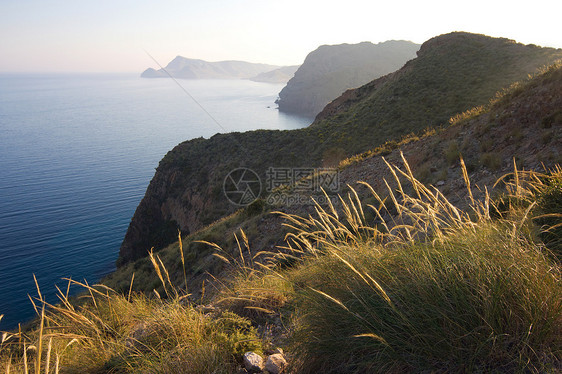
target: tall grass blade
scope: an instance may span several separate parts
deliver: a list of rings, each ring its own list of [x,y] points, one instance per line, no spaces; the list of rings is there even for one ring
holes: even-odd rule
[[[363,333],[365,334],[360,334],[354,335],[351,337],[358,338],[369,338],[374,339],[387,346],[388,346],[388,344],[386,340],[382,337],[376,334],[370,333]]]
[[[40,326],[39,331],[38,342],[36,348],[37,354],[36,352],[35,365],[35,374],[40,374],[41,367],[42,349],[43,348],[42,343],[44,330],[45,318],[45,304],[43,304],[41,312]]]
[[[311,287],[309,287],[311,290],[321,295],[327,299],[333,302],[341,307],[345,310],[349,312],[349,310],[342,302],[338,300],[326,293]]]
[[[133,286],[135,275],[134,271],[131,278],[131,280],[127,297],[127,301],[131,302],[130,301],[130,300],[132,292]]]
[[[165,281],[162,275],[162,273],[157,261],[156,260],[154,256],[153,249],[152,247],[149,253],[149,258],[155,270],[157,275],[163,286],[165,293],[169,296]],[[160,296],[155,289],[154,291],[160,299]]]
[[[48,374],[49,372],[50,364],[50,360],[52,345],[52,336],[49,340],[46,357],[45,361],[45,373]]]
[[[183,248],[182,240],[181,236],[181,232],[182,231],[178,230],[178,240],[181,257],[182,266],[183,270],[184,281],[186,290],[186,294],[189,293],[188,289],[188,285],[186,273],[185,262]]]
[[[467,189],[471,203],[472,206],[475,206],[475,203],[472,192],[469,178],[467,169],[464,160],[461,155],[460,159],[460,163],[464,181],[467,188]]]
[[[28,368],[27,353],[28,347],[24,341],[23,348],[23,358],[24,370],[24,374],[28,374],[29,373]]]

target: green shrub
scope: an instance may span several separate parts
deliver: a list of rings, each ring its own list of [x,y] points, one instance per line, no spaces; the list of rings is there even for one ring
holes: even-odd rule
[[[428,183],[430,178],[431,174],[430,166],[426,164],[417,169],[415,177],[420,181],[424,183]]]
[[[451,165],[455,163],[459,160],[460,154],[460,153],[457,142],[455,141],[450,141],[444,153],[448,164]]]
[[[486,167],[491,170],[495,171],[499,169],[501,166],[501,158],[499,154],[494,152],[487,152],[482,154],[480,158],[480,162]]]
[[[558,125],[562,124],[562,110],[558,110],[552,114],[548,116],[543,118],[541,121],[541,126],[544,128],[550,128],[554,126],[552,125]]]
[[[481,151],[486,152],[488,152],[492,150],[494,146],[494,142],[492,139],[488,138],[481,141],[480,147]]]

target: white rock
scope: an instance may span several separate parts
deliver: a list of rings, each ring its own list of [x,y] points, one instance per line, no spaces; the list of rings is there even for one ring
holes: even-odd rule
[[[278,374],[283,373],[284,370],[287,365],[287,363],[283,355],[284,354],[277,353],[269,356],[266,362],[265,366],[265,370],[266,370],[271,374]]]
[[[264,369],[263,359],[262,357],[254,352],[246,352],[243,357],[243,360],[245,368],[250,372],[260,372]]]

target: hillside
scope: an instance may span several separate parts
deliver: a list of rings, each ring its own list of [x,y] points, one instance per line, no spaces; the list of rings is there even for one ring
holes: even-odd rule
[[[407,61],[415,57],[415,53],[420,45],[405,41],[388,41],[377,44],[366,42],[356,44],[324,45],[309,54],[303,63],[279,94],[278,104],[281,111],[299,114],[310,117],[314,117],[331,101],[339,96],[347,89],[358,87],[374,79],[399,69]]]
[[[144,78],[168,78],[168,73],[175,78],[190,79],[245,79],[252,78],[260,74],[278,69],[279,66],[246,62],[242,61],[228,61],[210,62],[198,59],[193,59],[177,56],[162,69],[157,70],[150,68],[144,71],[140,76]]]
[[[374,203],[368,199],[370,192],[356,183],[363,180],[379,192],[386,190],[385,180],[392,184],[393,177],[382,157],[392,164],[403,165],[401,152],[407,160],[417,179],[424,183],[436,186],[450,202],[461,208],[467,208],[468,200],[459,159],[463,157],[472,186],[472,193],[475,198],[482,198],[486,189],[495,199],[504,188],[504,184],[494,185],[498,178],[513,171],[513,159],[521,169],[542,171],[562,162],[562,64],[556,66],[528,82],[516,84],[491,103],[454,117],[445,128],[429,131],[422,136],[409,135],[400,141],[392,141],[367,152],[342,161],[338,168],[340,191],[345,194],[348,190],[345,186],[353,186],[365,203]],[[284,193],[304,196],[292,201],[305,201],[305,204],[269,204],[266,197],[260,203],[241,210],[190,235],[184,235],[184,249],[188,263],[190,291],[197,295],[204,279],[211,280],[207,272],[220,277],[225,268],[223,262],[212,256],[214,249],[196,242],[202,240],[218,243],[229,255],[236,256],[237,248],[233,236],[241,227],[248,237],[254,253],[262,251],[274,251],[276,246],[282,246],[287,229],[282,226],[283,218],[270,212],[277,210],[290,214],[304,216],[314,213],[310,193],[285,189]],[[138,277],[145,279],[155,279],[149,259],[144,258],[119,269],[104,282],[115,289],[126,289],[133,269]],[[178,246],[177,241],[162,251],[160,255],[176,282],[181,285],[181,268],[178,260]],[[150,292],[158,281],[137,283],[136,290]]]
[[[424,43],[418,52],[418,58],[409,62],[401,69],[394,74],[379,79],[357,89],[348,91],[324,109],[318,116],[312,126],[322,127],[331,132],[333,137],[342,137],[357,140],[351,133],[363,132],[365,135],[356,146],[365,148],[383,138],[388,138],[397,132],[418,131],[428,126],[432,127],[445,123],[452,113],[457,113],[483,103],[482,99],[491,97],[500,88],[525,77],[530,73],[553,58],[560,58],[562,51],[517,43],[511,40],[500,38],[491,38],[486,36],[457,32],[430,39]],[[420,112],[432,113],[420,122]]]
[[[509,40],[462,33],[453,33],[434,38],[423,44],[418,57],[398,71],[357,89],[346,94],[342,104],[326,113],[311,126],[305,129],[287,131],[257,131],[216,135],[209,139],[195,139],[179,144],[162,159],[144,197],[136,210],[121,246],[119,265],[144,256],[151,247],[161,249],[175,240],[178,227],[185,234],[192,233],[210,223],[235,211],[238,207],[229,203],[222,190],[225,177],[234,169],[242,167],[253,169],[265,182],[268,167],[301,167],[306,168],[335,165],[343,158],[372,149],[388,141],[430,127],[444,126],[452,116],[476,106],[487,103],[494,93],[562,56],[562,50],[522,45]]]

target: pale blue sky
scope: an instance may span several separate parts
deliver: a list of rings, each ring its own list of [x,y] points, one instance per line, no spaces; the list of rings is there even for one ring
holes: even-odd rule
[[[114,0],[0,0],[0,72],[112,72],[141,72],[148,66],[157,67],[145,53],[145,49],[164,66],[177,55],[214,61],[232,59],[275,64],[300,64],[309,52],[323,44],[355,43],[363,41],[379,42],[391,39],[403,39],[420,43],[434,36],[452,31],[466,31],[510,38],[521,42],[562,48],[562,33],[559,26],[562,7],[560,0],[539,0],[530,2],[478,0],[468,2],[452,1],[387,1],[383,4],[373,1],[347,0],[331,1],[307,0],[243,0],[237,1],[215,0],[188,1]]]

